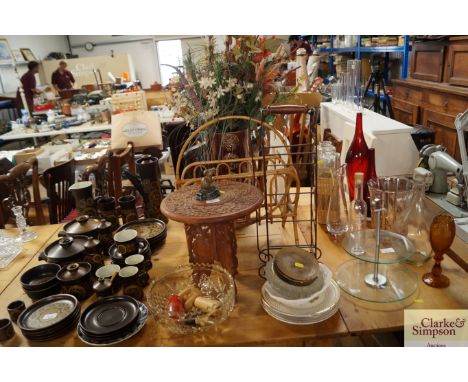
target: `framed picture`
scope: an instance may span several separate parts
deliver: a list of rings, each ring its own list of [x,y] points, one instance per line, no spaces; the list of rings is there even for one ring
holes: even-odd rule
[[[11,64],[12,62],[12,55],[8,42],[8,40],[4,38],[0,38],[0,63],[3,64],[7,63]]]
[[[20,62],[24,62],[25,60],[23,56],[23,55],[20,50],[12,50],[12,54],[14,58],[17,63]]]
[[[20,50],[24,58],[24,60],[29,61],[35,61],[36,59],[36,58],[32,52],[29,48],[21,48]]]

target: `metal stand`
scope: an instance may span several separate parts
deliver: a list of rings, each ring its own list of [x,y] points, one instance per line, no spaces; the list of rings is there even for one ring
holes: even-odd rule
[[[388,114],[391,119],[395,119],[392,106],[390,97],[389,97],[385,87],[385,81],[383,75],[380,70],[377,64],[372,64],[372,71],[367,82],[367,84],[364,90],[363,97],[365,97],[368,91],[372,89],[374,99],[373,102],[373,110],[377,113],[381,114],[386,115],[386,108],[388,108]],[[384,97],[384,107],[381,107],[380,100],[380,93],[382,89]]]
[[[366,284],[374,288],[384,288],[387,282],[387,278],[383,274],[379,274],[379,268],[380,246],[380,235],[381,213],[382,211],[380,199],[375,198],[373,202],[375,209],[375,219],[376,223],[375,232],[376,241],[375,252],[374,273],[366,275],[364,279]]]
[[[321,257],[321,252],[317,245],[317,128],[318,110],[300,105],[277,105],[262,110],[261,119],[262,123],[255,133],[257,140],[257,152],[260,157],[260,163],[252,163],[264,172],[259,182],[259,187],[264,191],[264,216],[257,212],[257,246],[260,259],[262,263],[258,271],[261,277],[265,276],[265,266],[278,250],[288,247],[299,247],[305,249],[317,258]],[[289,137],[289,141],[279,142],[272,142],[263,124],[277,118],[282,118],[286,123],[282,132]],[[272,235],[272,227],[275,223],[284,227],[286,223],[292,223],[294,232],[294,242],[288,242],[283,236],[280,243],[272,241],[278,239],[278,235]],[[308,197],[307,206],[302,207],[307,209],[306,217],[297,215],[299,199],[303,195]],[[306,244],[300,244],[299,239],[298,228],[300,224],[307,226]],[[304,117],[303,121],[309,121],[301,125],[295,135],[291,134],[293,120],[297,121],[300,117]],[[265,226],[266,239],[260,232],[262,222]],[[310,187],[310,191],[301,189],[301,185],[305,187]],[[284,157],[290,158],[286,163]],[[265,245],[261,243],[266,240]]]

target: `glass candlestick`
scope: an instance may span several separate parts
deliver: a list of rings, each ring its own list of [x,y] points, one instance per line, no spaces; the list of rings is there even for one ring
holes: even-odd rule
[[[14,213],[16,220],[16,224],[19,230],[20,230],[20,234],[18,235],[17,240],[23,242],[23,243],[31,241],[37,238],[38,237],[37,233],[29,231],[28,230],[28,226],[25,218],[23,214],[22,207],[20,206],[16,206],[12,208],[12,212]]]

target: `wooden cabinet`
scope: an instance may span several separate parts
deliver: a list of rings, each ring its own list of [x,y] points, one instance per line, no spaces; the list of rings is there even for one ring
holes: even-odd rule
[[[401,100],[394,98],[392,104],[393,111],[395,116],[395,119],[401,122],[409,125],[413,125],[413,126],[417,124],[419,120],[419,115],[420,109],[418,105],[409,101]]]
[[[460,162],[460,156],[457,135],[454,124],[454,120],[457,114],[461,113],[468,109],[468,89],[460,86],[455,86],[444,83],[436,83],[428,81],[410,79],[408,80],[393,80],[394,87],[392,104],[396,119],[401,122],[410,125],[420,124],[434,129],[436,133],[435,139],[437,144],[442,144],[446,147],[449,154]]]
[[[443,41],[434,41],[418,42],[414,44],[410,59],[410,78],[435,82],[443,82],[451,85],[468,86],[468,36],[455,36]]]
[[[442,82],[443,76],[444,63],[445,43],[437,42],[424,42],[420,43],[415,43],[412,50],[410,65],[410,74],[411,78],[438,82]]]
[[[454,116],[427,109],[423,111],[422,124],[427,127],[431,128],[435,130],[435,143],[444,145],[447,149],[447,152],[458,160],[460,160],[460,157],[456,130],[454,127]]]
[[[456,41],[454,37],[451,41],[448,51],[446,68],[445,73],[446,71],[445,81],[453,85],[468,86],[468,39],[464,38]]]

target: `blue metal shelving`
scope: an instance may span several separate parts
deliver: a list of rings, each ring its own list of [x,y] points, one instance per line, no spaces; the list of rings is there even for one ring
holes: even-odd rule
[[[409,35],[404,36],[404,46],[392,46],[370,47],[362,47],[361,42],[361,35],[358,35],[358,43],[356,47],[336,48],[333,47],[334,40],[334,36],[330,35],[330,48],[325,48],[319,49],[319,52],[328,53],[355,53],[357,59],[362,59],[362,53],[385,53],[385,68],[384,72],[385,80],[387,80],[388,68],[388,53],[395,52],[403,53],[402,69],[401,78],[406,79],[408,74],[409,54],[411,50]],[[329,58],[330,68],[330,73],[334,75],[333,55],[330,54]],[[312,36],[312,44],[316,45],[316,36]]]

